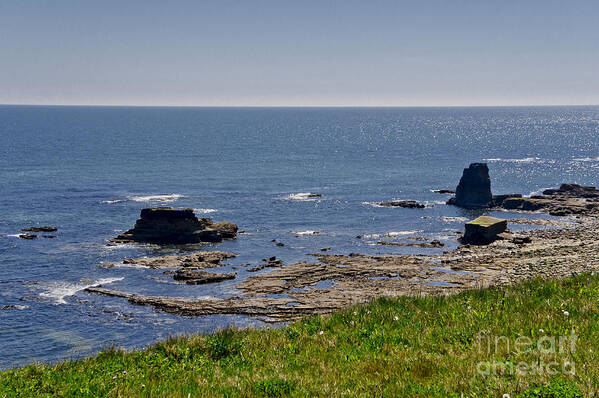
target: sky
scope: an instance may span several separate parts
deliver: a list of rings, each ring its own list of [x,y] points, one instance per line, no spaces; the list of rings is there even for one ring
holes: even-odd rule
[[[599,1],[509,0],[422,0],[404,1],[364,0],[320,1],[305,0],[189,1],[159,0],[0,0],[0,104],[164,105],[183,106],[435,106],[599,104]]]

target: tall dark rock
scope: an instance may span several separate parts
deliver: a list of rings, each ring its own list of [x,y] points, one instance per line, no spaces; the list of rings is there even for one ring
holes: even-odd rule
[[[234,239],[237,234],[237,225],[227,222],[214,223],[210,218],[197,219],[192,209],[182,208],[148,208],[141,211],[140,217],[133,228],[113,239],[114,242],[142,242],[168,244],[181,244],[207,242],[219,242],[225,239]]]
[[[446,203],[469,209],[478,209],[491,207],[493,204],[493,197],[491,191],[491,187],[488,167],[486,163],[472,163],[468,168],[464,169],[463,174],[456,189],[456,196]]]

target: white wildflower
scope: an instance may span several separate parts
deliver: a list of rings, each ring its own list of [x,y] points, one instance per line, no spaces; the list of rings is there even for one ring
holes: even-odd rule
[[[393,320],[396,321],[398,321],[400,319],[396,316],[394,316]]]
[[[324,331],[320,331],[319,334],[319,335],[323,335],[324,333]]]

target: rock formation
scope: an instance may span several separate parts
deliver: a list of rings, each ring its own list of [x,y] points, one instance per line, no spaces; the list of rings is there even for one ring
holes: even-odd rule
[[[550,189],[543,191],[543,195],[568,197],[587,198],[589,199],[594,198],[599,199],[599,191],[595,187],[589,186],[582,186],[575,184],[562,184],[559,189]]]
[[[57,231],[57,227],[45,226],[41,226],[43,227],[32,227],[21,229],[22,232],[55,232]]]
[[[206,218],[197,219],[192,209],[184,208],[150,208],[142,209],[140,217],[133,228],[118,236],[113,241],[118,243],[127,242],[142,242],[164,244],[180,244],[210,242],[219,242],[225,239],[235,238],[237,234],[237,225],[227,222],[213,223],[212,219]]]
[[[426,206],[417,202],[413,200],[400,200],[396,201],[382,202],[378,204],[379,206],[388,207],[392,207],[413,208],[425,208]]]
[[[498,235],[507,231],[507,220],[486,216],[482,216],[465,224],[465,232],[461,241],[465,244],[487,244],[499,239]]]
[[[186,282],[184,283],[189,284],[203,284],[220,282],[224,280],[234,279],[236,275],[235,273],[214,273],[203,271],[185,269],[181,269],[174,272],[173,278],[174,280]]]
[[[493,199],[491,191],[491,187],[488,167],[486,163],[472,163],[468,168],[464,169],[463,174],[456,189],[456,196],[450,199],[447,204],[455,205],[461,207],[471,209],[477,209],[490,207],[493,203]]]
[[[542,195],[537,195],[526,198],[521,195],[504,195],[494,196],[494,206],[509,210],[540,211],[546,212],[555,216],[582,215],[599,214],[599,191],[593,187],[585,187],[574,184],[562,184],[559,189],[549,189],[544,191]]]

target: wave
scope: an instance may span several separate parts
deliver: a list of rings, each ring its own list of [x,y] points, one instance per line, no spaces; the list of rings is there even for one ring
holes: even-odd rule
[[[218,210],[209,208],[194,208],[193,211],[198,214],[207,214],[211,213],[218,212]]]
[[[544,192],[543,191],[550,189],[554,189],[556,187],[544,187],[546,188],[541,188],[537,190],[533,191],[531,191],[528,195],[524,195],[529,197],[533,196],[540,195]]]
[[[424,204],[427,205],[445,205],[446,203],[446,201],[439,200],[436,200],[432,201],[425,201]]]
[[[541,160],[541,158],[537,157],[529,157],[525,158],[514,159],[496,158],[490,158],[484,159],[485,161],[490,162],[498,162],[519,163],[530,163],[537,162]]]
[[[39,294],[39,296],[51,300],[55,304],[67,304],[64,298],[71,296],[84,289],[91,287],[113,283],[125,279],[122,277],[115,277],[111,278],[103,278],[91,283],[71,283],[63,281],[51,282],[46,285],[46,291]]]
[[[310,235],[319,235],[320,233],[320,232],[312,230],[307,230],[305,231],[301,231],[293,232],[297,235],[303,235],[301,236]]]
[[[423,230],[407,230],[403,231],[392,231],[387,233],[377,234],[379,233],[372,234],[368,234],[362,235],[365,237],[363,238],[372,239],[377,239],[383,237],[395,237],[400,236],[415,235],[424,232]]]
[[[573,161],[582,162],[599,162],[599,157],[587,157],[583,158],[574,158]]]
[[[179,199],[184,196],[180,194],[166,194],[162,195],[158,195],[138,196],[132,196],[128,197],[128,200],[136,202],[149,202],[153,201],[160,202],[172,202]]]
[[[160,194],[156,195],[147,195],[131,196],[127,196],[126,199],[105,200],[100,203],[111,204],[125,202],[129,201],[136,202],[161,202],[165,203],[172,202],[176,201],[185,195],[177,194]]]
[[[392,231],[387,233],[387,236],[393,237],[394,236],[413,235],[416,234],[421,233],[424,231],[422,230],[407,230],[405,231]]]
[[[370,206],[375,207],[383,207],[385,206],[381,206],[380,203],[376,202],[361,202],[361,204]]]
[[[285,199],[290,200],[305,200],[303,201],[321,199],[321,195],[308,192],[299,192],[301,193],[296,193],[290,194],[285,197]]]
[[[442,217],[442,220],[445,222],[462,222],[469,221],[469,219],[465,217]]]

